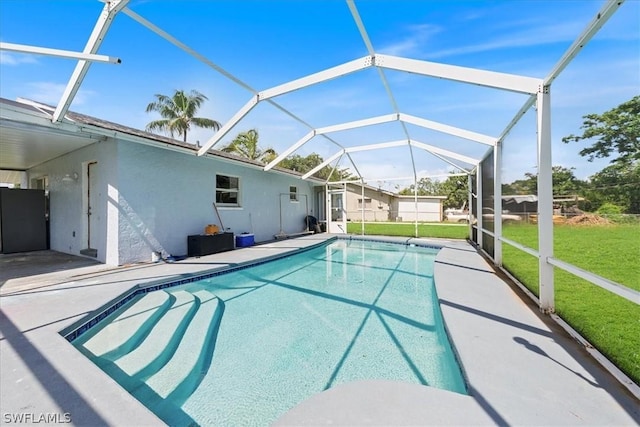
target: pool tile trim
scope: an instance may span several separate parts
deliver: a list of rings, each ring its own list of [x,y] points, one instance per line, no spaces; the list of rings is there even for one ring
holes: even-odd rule
[[[136,285],[128,291],[100,307],[88,316],[59,332],[68,342],[72,342],[88,331],[117,310],[138,296],[151,292],[181,285],[249,268],[294,255],[326,245],[337,240],[353,240],[413,246],[430,249],[442,249],[443,246],[416,241],[412,238],[385,238],[354,235],[339,235],[318,243],[283,253],[264,257],[258,259],[237,264],[233,264],[204,272],[195,273],[179,279],[173,279],[156,282],[150,282]]]

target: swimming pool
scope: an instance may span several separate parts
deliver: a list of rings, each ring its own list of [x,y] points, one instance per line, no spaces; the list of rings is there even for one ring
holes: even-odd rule
[[[314,394],[341,383],[364,379],[398,380],[431,386],[466,394],[463,377],[444,329],[433,281],[433,265],[438,249],[369,241],[340,239],[287,257],[189,283],[130,297],[128,302],[74,340],[73,344],[168,424],[239,425],[262,425],[271,423],[289,409]]]

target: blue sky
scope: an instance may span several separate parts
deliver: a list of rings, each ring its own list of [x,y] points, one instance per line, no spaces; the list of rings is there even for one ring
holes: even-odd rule
[[[543,78],[604,4],[600,1],[583,0],[563,1],[450,1],[360,0],[355,3],[377,53],[534,77]],[[344,0],[279,1],[200,1],[132,0],[129,7],[258,91],[368,55],[366,48]],[[158,116],[144,112],[155,93],[171,94],[174,89],[198,90],[210,98],[199,114],[224,123],[251,98],[251,93],[135,22],[123,13],[117,16],[98,53],[122,58],[122,65],[93,64],[70,109],[140,129]],[[585,178],[607,165],[607,160],[591,163],[576,155],[584,145],[561,143],[562,136],[579,132],[583,114],[603,112],[640,93],[640,1],[628,0],[552,85],[553,164],[574,168],[578,178]],[[387,70],[383,71],[401,112],[497,137],[526,100],[524,95]],[[82,51],[103,5],[95,0],[57,1],[1,0],[0,5],[0,41]],[[313,126],[320,127],[394,112],[377,70],[370,69],[275,98],[276,102]],[[0,58],[0,96],[10,99],[22,97],[56,105],[75,65],[73,60],[2,52]],[[241,131],[257,128],[262,146],[282,152],[310,130],[267,103],[261,103],[224,138],[217,149]],[[535,171],[535,113],[532,109],[504,142],[504,182],[509,182]],[[404,186],[404,182],[383,182],[386,177],[412,175],[407,148],[353,154],[359,168],[375,185]],[[405,139],[401,125],[396,122],[329,135],[346,147]],[[411,138],[472,157],[481,157],[488,147],[407,124]],[[435,175],[448,172],[452,167],[428,154],[419,151],[414,155],[419,172]],[[338,147],[317,136],[298,151],[302,156],[316,151],[327,159]],[[212,136],[212,131],[194,130],[189,140],[205,142]]]

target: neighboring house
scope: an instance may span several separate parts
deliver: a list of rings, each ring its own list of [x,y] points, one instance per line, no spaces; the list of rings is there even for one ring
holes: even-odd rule
[[[443,219],[443,204],[447,197],[445,196],[418,196],[417,199],[413,196],[407,196],[399,195],[395,197],[394,210],[396,214],[396,221],[400,222],[404,221],[414,222],[412,221],[429,222],[441,222]]]
[[[536,195],[502,195],[502,205],[503,211],[515,214],[533,214],[537,213],[538,203],[538,199]]]
[[[346,196],[347,221],[360,221],[363,216],[362,208],[364,204],[364,221],[371,221],[412,222],[417,220],[421,222],[441,222],[443,218],[443,204],[447,196],[417,196],[417,204],[414,196],[401,195],[370,186],[364,185],[364,200],[362,194],[362,186],[358,184],[348,184]]]
[[[395,194],[388,191],[365,185],[364,188],[364,199],[362,193],[362,186],[358,184],[347,184],[346,199],[347,221],[361,221],[363,217],[362,209],[364,205],[364,221],[372,222],[377,221],[385,222],[388,221],[393,221],[392,217]]]
[[[207,156],[197,157],[197,147],[174,140],[84,115],[69,112],[60,124],[51,124],[53,107],[29,101],[17,102],[0,99],[2,154],[0,169],[25,170],[30,188],[47,188],[49,197],[49,221],[50,249],[66,253],[89,255],[104,263],[116,265],[151,261],[155,254],[179,256],[187,254],[187,235],[203,234],[206,224],[214,224],[238,234],[245,232],[254,234],[256,242],[272,240],[276,234],[301,232],[304,228],[304,219],[307,214],[318,216],[317,193],[324,190],[323,182],[303,181],[297,173],[281,169],[264,172],[260,163],[213,150]],[[214,200],[218,209],[219,219],[214,208]]]

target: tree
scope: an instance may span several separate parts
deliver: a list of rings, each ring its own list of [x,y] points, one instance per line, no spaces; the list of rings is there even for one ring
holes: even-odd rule
[[[596,139],[591,145],[578,153],[592,162],[596,158],[604,158],[613,157],[609,165],[599,172],[590,177],[590,181],[585,193],[594,209],[606,203],[611,203],[621,207],[628,213],[640,213],[640,154],[640,96],[635,96],[630,100],[600,115],[596,114],[590,114],[583,116],[584,120],[581,129],[585,129],[581,136],[570,135],[562,139],[565,143]]]
[[[625,213],[636,214],[640,214],[640,161],[632,165],[613,164],[607,167],[590,177],[590,181],[585,194],[586,198],[591,202],[591,208],[597,209],[604,204],[610,203],[621,207]]]
[[[434,180],[430,178],[422,178],[417,181],[417,196],[439,196],[443,195],[441,190],[442,184],[438,180]],[[414,195],[416,187],[413,183],[409,186],[399,191],[399,195]]]
[[[295,155],[285,158],[278,166],[304,174],[310,171],[325,161],[318,153],[312,153],[305,157],[299,155]],[[334,171],[332,166],[325,166],[313,175],[315,177],[326,180],[330,177],[332,181],[345,180],[353,178],[348,169],[338,168]]]
[[[516,180],[511,183],[505,184],[502,185],[502,193],[505,195],[526,195],[537,194],[537,175],[530,173],[525,173],[525,179]]]
[[[563,195],[574,195],[579,193],[584,187],[585,183],[574,176],[574,172],[575,168],[567,168],[560,166],[552,166],[552,176],[553,194],[558,196]]]
[[[157,131],[168,132],[172,139],[176,133],[182,136],[184,142],[187,142],[187,134],[192,125],[203,128],[213,129],[217,131],[220,127],[220,123],[214,120],[206,118],[194,117],[204,101],[209,99],[198,91],[193,90],[188,94],[181,90],[176,90],[172,97],[155,93],[156,101],[149,103],[146,108],[146,112],[150,112],[154,111],[159,113],[163,119],[153,121],[147,124],[146,131]]]
[[[447,198],[443,204],[444,208],[460,208],[466,202],[468,202],[468,196],[467,177],[451,176],[443,181],[434,180],[430,178],[423,178],[417,181],[418,196],[446,196]],[[397,192],[398,194],[405,195],[414,195],[414,186],[413,184]]]
[[[469,197],[468,188],[468,180],[466,176],[451,176],[442,182],[441,187],[442,195],[447,196],[447,198],[443,204],[444,208],[461,208],[465,202],[468,204]]]
[[[581,129],[585,129],[582,136],[570,135],[562,139],[564,143],[577,142],[583,140],[597,139],[592,145],[581,150],[579,154],[584,157],[588,157],[590,162],[597,158],[604,158],[616,156],[610,163],[628,165],[640,161],[640,95],[600,115],[596,114],[590,114],[583,116],[584,120]]]
[[[568,168],[561,166],[552,166],[553,195],[567,195],[578,194],[585,187],[585,182],[576,178],[573,172],[575,168]],[[508,184],[503,184],[502,189],[504,195],[524,195],[537,194],[537,174],[531,173],[525,173],[525,179],[520,179]]]
[[[264,163],[269,163],[277,157],[277,153],[272,148],[260,149],[258,144],[259,136],[257,129],[252,129],[248,131],[239,133],[233,140],[233,141],[221,149],[221,151],[236,154],[242,157]]]

